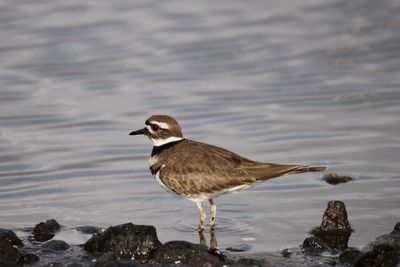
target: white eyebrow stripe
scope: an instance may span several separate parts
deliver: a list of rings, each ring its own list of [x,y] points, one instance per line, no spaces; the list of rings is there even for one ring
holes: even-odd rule
[[[152,130],[150,125],[145,125],[145,129],[146,127],[148,131],[152,134],[154,134],[154,131]]]
[[[155,124],[159,126],[160,128],[165,129],[169,129],[169,124],[155,121],[150,121],[150,124]]]

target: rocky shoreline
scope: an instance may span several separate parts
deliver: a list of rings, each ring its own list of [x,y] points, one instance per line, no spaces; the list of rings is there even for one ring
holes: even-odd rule
[[[246,254],[242,252],[247,248],[229,248],[227,253],[222,253],[213,245],[211,232],[211,246],[207,247],[204,243],[196,244],[184,241],[170,241],[163,244],[158,240],[155,227],[146,225],[136,225],[132,223],[128,223],[110,227],[106,229],[92,226],[77,227],[76,230],[93,236],[83,245],[69,245],[65,241],[52,239],[56,233],[63,230],[60,224],[53,219],[42,222],[30,229],[26,229],[28,236],[22,240],[11,230],[0,229],[0,267],[26,266],[77,267],[93,266],[98,267],[168,266],[296,266],[398,266],[400,257],[400,223],[397,223],[391,233],[383,235],[368,243],[363,249],[349,248],[347,244],[352,230],[347,218],[347,213],[344,203],[340,201],[329,201],[320,225],[312,229],[309,235],[299,247],[285,249],[279,253]]]

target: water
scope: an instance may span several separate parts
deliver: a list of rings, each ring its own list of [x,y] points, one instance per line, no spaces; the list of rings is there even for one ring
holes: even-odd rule
[[[328,200],[343,200],[348,208],[349,219],[355,231],[350,240],[350,246],[360,246],[379,235],[389,232],[400,217],[399,177],[400,147],[400,1],[375,1],[313,0],[297,2],[287,1],[105,1],[0,1],[0,227],[14,229],[29,227],[48,218],[54,218],[67,227],[87,225],[108,226],[128,222],[155,225],[162,242],[178,239],[197,243],[199,239],[194,229],[197,224],[197,209],[193,203],[179,199],[165,192],[152,178],[147,167],[151,146],[147,139],[127,135],[131,131],[143,127],[144,120],[152,114],[171,114],[180,121],[186,137],[221,146],[258,161],[330,166],[330,172],[355,176],[357,181],[333,187],[322,181],[322,174],[304,174],[277,179],[237,194],[226,195],[216,200],[219,209],[216,236],[220,248],[242,244],[251,245],[250,252],[273,251],[301,244],[308,231],[319,223]],[[81,238],[69,231],[62,233],[63,240],[79,243]]]

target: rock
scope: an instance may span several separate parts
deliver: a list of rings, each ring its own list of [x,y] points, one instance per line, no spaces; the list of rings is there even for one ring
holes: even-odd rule
[[[228,265],[231,267],[262,267],[271,266],[265,260],[261,260],[246,258],[242,258],[244,259],[240,259],[236,262],[233,262],[235,263]]]
[[[338,249],[342,250],[347,248],[349,239],[352,231],[351,227],[348,221],[346,208],[344,203],[340,201],[329,201],[326,209],[323,216],[322,221],[320,226],[315,228],[310,233],[319,238],[326,243],[333,249]]]
[[[158,240],[155,228],[153,226],[141,225],[135,225],[130,223],[110,227],[109,228],[94,235],[85,243],[84,248],[86,251],[97,252],[101,252],[105,253],[110,252],[120,259],[132,259],[145,260],[149,259],[151,253],[159,247],[161,246],[161,242]]]
[[[360,251],[357,249],[353,248],[349,248],[342,252],[339,256],[339,262],[342,264],[347,264],[353,266],[354,266],[361,256],[361,251]]]
[[[67,267],[82,267],[85,266],[79,263],[70,263],[64,266]]]
[[[302,246],[304,251],[308,253],[317,253],[325,251],[328,251],[332,249],[329,245],[320,238],[315,236],[312,236],[305,239]]]
[[[96,234],[100,232],[101,231],[101,227],[91,226],[80,226],[82,227],[77,227],[76,230],[84,234]]]
[[[50,240],[42,245],[42,248],[47,250],[60,251],[68,249],[70,247],[65,241],[59,240]]]
[[[285,249],[284,248],[281,252],[281,255],[285,258],[290,258],[290,257],[292,254],[292,250],[288,248]]]
[[[64,265],[63,264],[58,262],[55,262],[50,264],[49,263],[48,267],[64,267]]]
[[[346,182],[354,180],[355,179],[349,176],[344,176],[331,173],[333,174],[328,174],[324,175],[323,180],[324,180],[328,183],[334,185],[341,183],[346,183]]]
[[[136,263],[132,261],[126,260],[117,260],[110,262],[103,266],[106,267],[136,267],[140,266]]]
[[[14,246],[12,242],[6,239],[0,239],[0,266],[12,266],[21,265],[23,262],[23,257],[22,253],[18,250],[18,248]]]
[[[60,231],[60,225],[56,220],[52,219],[51,219],[44,222],[42,222],[36,225],[33,231],[34,237],[36,241],[38,241],[43,242],[49,240],[54,237],[56,232]]]
[[[369,266],[396,267],[400,262],[400,235],[396,234],[391,234],[389,235],[384,235],[379,237],[373,241],[367,244],[367,246],[363,248],[361,256],[355,265],[356,267]]]
[[[171,241],[166,243],[154,252],[151,262],[158,264],[164,265],[175,264],[182,264],[190,266],[221,266],[226,262],[222,255],[216,255],[210,252],[206,246],[195,244],[189,242],[183,241]]]
[[[395,226],[394,227],[393,232],[392,230],[391,234],[400,234],[400,222],[397,222]]]
[[[238,245],[232,246],[226,248],[227,251],[236,252],[242,252],[247,251],[251,249],[251,246],[247,244],[242,244]]]
[[[32,264],[40,260],[38,256],[34,254],[29,253],[25,254],[23,252],[23,260],[24,264]]]
[[[22,241],[18,238],[14,232],[10,230],[0,228],[0,240],[6,240],[10,241],[13,245],[20,247],[24,246],[23,245]]]

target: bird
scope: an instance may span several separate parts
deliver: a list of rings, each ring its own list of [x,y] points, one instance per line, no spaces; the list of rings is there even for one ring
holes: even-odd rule
[[[197,228],[199,232],[204,230],[206,219],[206,213],[202,204],[208,200],[210,207],[209,229],[214,230],[217,210],[214,198],[227,193],[237,192],[273,178],[291,174],[326,171],[327,167],[315,167],[299,165],[287,165],[271,163],[257,162],[220,147],[184,138],[181,128],[177,120],[168,115],[152,115],[145,122],[145,127],[129,133],[129,135],[145,135],[152,141],[153,146],[149,162],[149,168],[156,181],[167,191],[182,198],[195,202],[199,210],[200,220]]]

